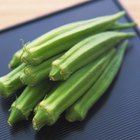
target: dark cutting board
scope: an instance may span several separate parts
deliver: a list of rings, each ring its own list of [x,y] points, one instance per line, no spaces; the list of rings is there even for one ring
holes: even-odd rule
[[[119,140],[123,139],[130,140],[140,140],[140,41],[139,32],[136,28],[128,30],[135,32],[138,36],[132,39],[131,39],[129,48],[120,71],[112,85],[100,100],[92,109],[87,117],[84,121],[76,123],[69,123],[65,120],[63,115],[56,124],[50,127],[46,126],[39,132],[34,131],[31,124],[31,119],[28,121],[24,121],[19,123],[13,127],[8,126],[7,121],[9,114],[8,110],[11,104],[17,96],[16,94],[11,97],[7,99],[0,98],[0,140]],[[82,20],[115,13],[124,9],[121,6],[117,1],[109,0],[94,0],[78,6],[71,8],[62,11],[33,21],[1,32],[0,39],[0,76],[4,75],[9,71],[7,65],[13,54],[17,50],[22,47],[21,39],[27,42],[58,26],[75,21]],[[121,20],[122,22],[131,21],[130,17],[128,15]]]

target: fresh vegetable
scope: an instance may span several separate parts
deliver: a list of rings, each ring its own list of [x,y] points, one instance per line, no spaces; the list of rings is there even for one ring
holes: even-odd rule
[[[109,62],[109,61],[115,53],[115,49],[114,49],[106,55],[99,59],[94,62],[93,62],[81,69],[71,76],[68,80],[64,82],[49,96],[38,105],[35,115],[33,119],[33,125],[34,129],[38,130],[46,124],[51,125],[55,123],[59,117],[60,114],[67,108],[71,105],[81,96],[82,96],[85,91],[94,83],[105,68]]]
[[[27,120],[31,112],[38,103],[38,102],[42,100],[47,93],[51,90],[53,86],[52,81],[51,83],[48,79],[48,81],[44,81],[42,82],[38,85],[34,87],[26,87],[22,94],[21,94],[11,106],[11,110],[10,108],[11,113],[9,118],[8,121],[9,124],[12,125],[21,120],[25,120],[25,119]]]
[[[107,30],[113,24],[125,14],[124,12],[120,12],[111,16],[108,16],[102,19],[94,21],[95,22],[90,22],[85,25],[81,26],[79,26],[76,28],[67,32],[65,32],[51,39],[45,43],[36,47],[28,47],[28,45],[24,47],[24,52],[21,58],[23,62],[27,63],[28,64],[35,65],[39,64],[43,61],[59,53],[69,49],[70,48],[81,40],[91,35],[96,34],[103,31]]]
[[[58,35],[59,35],[70,30],[82,25],[89,23],[87,22],[92,22],[98,20],[99,20],[106,17],[107,16],[102,16],[104,17],[100,17],[92,19],[80,21],[68,24],[61,26],[61,28],[59,28],[59,27],[55,29],[50,31],[51,32],[46,33],[43,35],[37,38],[31,42],[24,45],[25,46],[29,47],[27,48],[37,47],[37,46],[42,44],[57,36]],[[25,50],[21,49],[19,50],[14,54],[12,59],[11,60],[9,64],[9,68],[14,68],[18,66],[22,63],[21,61],[21,57],[24,52],[24,51]]]
[[[9,67],[14,69],[8,74],[0,78],[0,96],[8,97],[22,87],[25,87],[21,94],[12,104],[10,110],[11,112],[8,121],[9,125],[13,125],[17,122],[23,120],[27,120],[32,111],[36,112],[32,121],[35,130],[40,130],[45,124],[50,125],[54,124],[59,118],[62,113],[66,111],[65,117],[69,122],[80,121],[84,119],[93,105],[97,102],[107,89],[113,80],[121,65],[128,42],[123,43],[119,49],[115,47],[124,40],[136,35],[133,33],[128,33],[118,32],[121,30],[130,28],[135,26],[135,23],[122,23],[118,20],[125,15],[125,12],[120,12],[115,14],[76,22],[65,25],[48,32],[29,43],[23,44],[23,48],[17,51],[13,56],[9,64]]]
[[[104,93],[108,87],[109,87],[117,73],[121,65],[124,55],[125,52],[127,47],[128,47],[128,41],[124,42],[117,52],[117,53],[108,65],[105,70],[101,75],[99,78],[87,92],[67,110],[66,115],[66,119],[70,122],[78,121],[82,121],[86,116],[89,110],[100,98]]]
[[[132,22],[128,23],[125,23],[115,22],[110,28],[109,30],[122,30],[131,28],[135,26],[136,26],[136,24]]]
[[[103,53],[113,46],[114,46],[121,41],[127,38],[133,37],[135,35],[132,33],[125,33],[109,31],[107,32],[105,32],[94,35],[85,39],[77,44],[69,50],[61,57],[56,60],[52,63],[52,68],[50,74],[50,78],[55,81],[60,80],[65,80],[73,73],[80,68],[89,63],[95,59]]]
[[[63,26],[63,29],[62,27],[60,28],[54,29],[56,30],[51,31],[36,39],[32,42],[27,44],[30,49],[31,47],[35,47],[44,43],[47,41],[48,41],[52,38],[55,37],[60,34],[68,31],[77,27],[88,23],[91,22],[98,20],[100,20],[107,17],[108,16],[102,16],[104,17],[99,17],[94,19],[88,20],[77,22],[71,23]],[[22,63],[21,61],[21,57],[24,52],[23,49],[21,49],[15,53],[9,64],[9,68],[14,68],[18,66]],[[115,22],[112,26],[111,25],[109,29],[106,29],[110,31],[113,30],[122,30],[134,27],[137,24],[133,23],[125,23]],[[49,39],[48,37],[49,35]]]
[[[13,94],[13,93],[19,89],[24,86],[20,80],[19,78],[21,74],[22,73],[25,66],[25,64],[22,64],[15,69],[6,75],[0,78],[0,95],[5,96],[3,97],[8,97]]]
[[[38,84],[38,83],[48,78],[51,67],[51,65],[52,61],[53,61],[62,55],[63,53],[60,54],[55,56],[51,58],[37,66],[33,66],[29,65],[30,66],[25,67],[24,71],[21,75],[20,78],[23,84],[24,83],[25,85],[34,86]]]
[[[21,56],[23,52],[23,49],[18,50],[15,54],[14,54],[12,59],[11,60],[8,66],[10,67],[8,68],[15,68],[19,66],[22,62],[21,61]]]

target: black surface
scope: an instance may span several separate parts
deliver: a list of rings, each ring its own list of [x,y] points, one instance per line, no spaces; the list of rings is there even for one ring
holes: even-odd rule
[[[64,117],[60,118],[58,122],[54,126],[48,127],[47,126],[37,133],[32,128],[31,121],[24,121],[20,123],[13,127],[8,126],[7,121],[9,114],[8,110],[13,100],[15,99],[16,95],[8,99],[4,99],[0,98],[0,140],[118,140],[122,139],[131,140],[140,140],[140,75],[140,40],[138,36],[131,40],[131,44],[128,50],[119,74],[109,89],[97,104],[93,107],[85,121],[76,123],[69,123],[64,120]],[[87,19],[99,16],[116,13],[122,9],[117,3],[112,0],[96,0],[96,2],[93,1],[73,9],[66,10],[57,14],[42,19],[19,27],[2,32],[0,36],[0,76],[8,72],[7,65],[12,56],[15,51],[22,47],[20,39],[22,39],[26,42],[29,41],[50,30],[61,25],[75,21],[83,19]],[[123,18],[122,21],[123,22],[130,20],[127,15],[127,17]],[[128,31],[133,31],[139,33],[135,28]]]

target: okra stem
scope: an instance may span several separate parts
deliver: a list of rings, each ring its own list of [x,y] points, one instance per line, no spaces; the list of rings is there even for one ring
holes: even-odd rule
[[[22,62],[21,61],[21,56],[23,52],[23,49],[21,49],[17,51],[13,56],[8,66],[10,68],[15,68],[19,66]]]
[[[33,66],[29,65],[31,66],[26,66],[23,73],[20,77],[21,81],[26,85],[33,86],[37,85],[38,83],[48,78],[51,67],[51,63],[56,59],[62,55],[63,53],[60,54],[55,56],[51,58],[37,66]]]
[[[35,115],[33,119],[33,125],[34,129],[38,130],[46,124],[51,125],[55,123],[59,117],[59,116],[62,112],[76,101],[79,97],[83,95],[86,90],[94,83],[105,68],[114,54],[115,53],[115,49],[113,49],[113,50],[106,55],[105,55],[100,58],[95,62],[93,62],[84,67],[72,75],[68,80],[64,82],[49,96],[38,105]]]
[[[103,73],[91,88],[80,98],[67,110],[66,115],[66,119],[70,122],[79,121],[83,120],[86,116],[91,107],[97,102],[107,89],[109,87],[117,73],[121,65],[124,55],[125,51],[128,46],[128,41],[124,42],[117,52],[117,53],[106,68],[104,72]]]
[[[42,82],[38,85],[34,87],[26,87],[24,91],[21,94],[11,106],[10,112],[11,110],[10,116],[8,120],[8,122],[11,126],[12,125],[19,121],[27,119],[25,120],[27,120],[31,112],[34,108],[43,98],[51,89],[53,86],[52,82],[48,80],[49,81],[44,81]]]
[[[12,71],[6,75],[0,78],[0,95],[5,96],[3,97],[7,97],[11,95],[16,91],[22,87],[24,86],[20,80],[20,78],[19,78],[21,74],[22,73],[25,66],[25,64],[22,64],[16,68]]]

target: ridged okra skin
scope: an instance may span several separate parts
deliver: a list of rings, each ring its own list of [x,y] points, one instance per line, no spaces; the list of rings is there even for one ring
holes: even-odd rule
[[[48,80],[49,81],[44,81],[39,84],[39,85],[32,87],[26,87],[24,91],[21,94],[15,101],[11,106],[10,112],[11,110],[10,116],[8,120],[9,125],[12,125],[19,121],[23,120],[27,120],[31,112],[34,108],[44,97],[52,88],[53,87],[53,83],[52,82]]]
[[[136,23],[131,22],[129,23],[123,23],[117,22],[115,23],[111,26],[109,30],[111,31],[112,30],[123,30],[131,28],[137,25],[136,24]]]
[[[70,31],[59,35],[53,38],[45,43],[34,48],[33,47],[29,48],[26,46],[24,49],[25,52],[22,57],[22,61],[29,64],[34,65],[40,64],[41,62],[59,53],[69,49],[70,48],[78,42],[83,39],[91,35],[96,34],[103,31],[108,30],[111,25],[123,16],[124,16],[124,12],[120,12],[111,16],[106,16],[108,17],[99,20],[93,21],[95,22],[90,22],[85,25],[79,26]]]
[[[100,17],[93,19],[86,20],[80,21],[75,22],[64,25],[60,27],[58,27],[48,32],[37,38],[28,44],[27,43],[26,48],[28,48],[37,47],[37,46],[42,44],[52,39],[57,36],[73,29],[79,26],[87,24],[88,22],[92,22],[96,20],[98,20],[107,16],[102,16],[104,17]]]
[[[70,122],[78,121],[82,121],[86,116],[91,108],[101,97],[110,85],[115,77],[120,67],[123,60],[124,54],[126,49],[128,45],[128,41],[127,41],[122,44],[122,45],[118,50],[115,56],[113,57],[111,61],[108,65],[105,70],[101,75],[97,81],[93,84],[91,88],[68,109],[66,113],[66,119]]]
[[[46,33],[43,35],[37,38],[31,42],[25,44],[24,47],[26,46],[28,48],[37,47],[37,46],[42,44],[45,43],[45,42],[50,40],[58,35],[62,34],[63,33],[73,29],[77,27],[88,23],[88,22],[92,22],[98,20],[99,20],[106,17],[107,16],[102,16],[104,17],[100,17],[93,19],[86,20],[74,22],[75,23],[70,23],[62,26],[50,31],[51,32]],[[22,63],[21,58],[22,54],[23,56],[24,50],[25,49],[21,49],[17,51],[13,56],[9,64],[9,68],[14,68],[18,66]]]
[[[61,57],[56,60],[52,63],[52,68],[50,74],[50,78],[54,81],[61,80],[65,80],[73,73],[80,68],[94,60],[106,51],[112,47],[116,45],[123,40],[127,38],[133,37],[135,35],[132,33],[125,33],[113,31],[107,31],[109,32],[105,32],[94,35],[85,39],[77,44],[69,50]]]
[[[8,97],[13,94],[13,93],[19,89],[24,86],[20,80],[20,78],[19,78],[22,73],[25,66],[25,64],[22,64],[15,69],[6,75],[0,78],[0,95],[4,97]]]
[[[56,31],[56,29],[50,32],[50,33],[46,33],[46,34],[36,39],[35,38],[35,43],[28,44],[29,47],[35,47],[39,45],[40,44],[44,43],[50,39],[60,34],[61,33],[67,32],[68,31],[79,26],[84,25],[82,24],[87,24],[88,22],[92,22],[98,20],[99,20],[106,17],[107,16],[102,16],[104,17],[101,17],[89,20],[77,22],[68,24],[63,26],[63,29],[61,26],[61,30],[59,27]],[[21,58],[22,55],[24,51],[22,50],[24,49],[21,49],[15,53],[9,64],[9,68],[15,68],[17,67],[22,63]],[[122,30],[134,27],[137,24],[133,23],[121,23],[117,22],[113,24],[108,30]],[[59,31],[60,29],[61,31],[61,32]],[[47,37],[50,36],[49,38]],[[51,37],[50,35],[51,34]],[[41,41],[38,41],[39,40]]]
[[[108,55],[103,56],[95,62],[93,62],[81,69],[72,75],[68,80],[64,82],[51,94],[45,100],[41,101],[37,108],[35,115],[33,119],[33,125],[34,129],[38,130],[46,124],[51,125],[55,123],[59,117],[59,116],[62,112],[76,101],[79,97],[83,95],[88,88],[94,83],[105,68],[114,54],[115,53],[115,49],[112,50],[112,51],[107,54]]]
[[[61,26],[61,28],[57,28],[37,38],[31,42],[24,45],[24,47],[26,46],[28,48],[37,47],[37,46],[42,44],[57,36],[58,35],[68,31],[77,27],[92,21],[93,22],[94,20],[98,20],[105,17],[104,15],[103,17],[101,17],[93,19],[82,21],[80,21],[68,24]],[[25,49],[21,49],[17,51],[13,56],[8,66],[10,67],[8,68],[16,68],[18,66],[22,63],[21,58],[22,54],[23,56],[24,50]]]
[[[107,16],[102,16],[104,17],[101,17],[93,19],[85,20],[72,23],[71,23],[61,26],[61,28],[59,28],[59,27],[55,29],[50,31],[51,32],[46,33],[43,35],[35,39],[31,42],[24,45],[24,47],[26,46],[28,48],[37,47],[37,46],[42,44],[57,36],[58,35],[59,35],[70,30],[82,25],[87,23],[89,22],[93,22],[94,20],[98,20]],[[24,51],[25,50],[21,49],[17,51],[13,56],[8,66],[10,67],[8,68],[15,68],[21,64],[22,63],[21,58],[22,54],[23,56]]]
[[[8,66],[10,68],[15,68],[19,66],[22,62],[21,61],[21,56],[23,53],[23,49],[21,49],[17,51],[13,56]]]
[[[51,70],[51,63],[56,59],[61,56],[62,56],[63,53],[62,53],[60,54],[59,54],[47,60],[39,65],[35,66],[31,66],[31,65],[25,67],[25,68],[21,76],[20,77],[20,78],[23,84],[24,83],[26,85],[33,86],[37,85],[37,84],[46,79],[48,79],[50,70]]]

